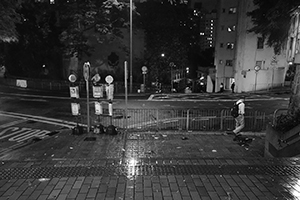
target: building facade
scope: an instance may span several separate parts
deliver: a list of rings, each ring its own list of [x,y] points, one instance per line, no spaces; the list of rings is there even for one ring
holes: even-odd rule
[[[191,0],[189,6],[194,9],[194,13],[198,15],[199,17],[199,43],[202,51],[203,50],[215,47],[216,29],[217,16],[215,7],[211,2],[207,5],[208,2],[204,0]]]
[[[246,13],[254,9],[253,1],[245,0],[218,0],[218,15],[217,30],[215,50],[216,82],[217,86],[223,83],[226,89],[230,89],[231,82],[235,82],[235,92],[247,92],[270,89],[284,84],[285,75],[288,65],[285,53],[278,55],[275,54],[273,48],[268,47],[265,43],[265,40],[262,36],[247,32],[253,25],[250,17],[248,17]]]

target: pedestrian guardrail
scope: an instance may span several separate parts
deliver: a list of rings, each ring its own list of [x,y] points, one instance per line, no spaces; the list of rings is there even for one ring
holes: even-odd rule
[[[230,114],[230,110],[212,110],[190,109],[127,109],[127,115],[125,109],[114,109],[112,117],[108,115],[108,111],[104,109],[104,113],[107,113],[100,116],[92,115],[93,121],[91,125],[96,126],[97,124],[101,124],[107,126],[111,124],[122,129],[150,131],[157,130],[180,130],[203,131],[225,131],[234,129],[235,125],[235,120]],[[264,112],[248,110],[245,116],[245,126],[244,131],[261,131],[266,129],[266,116]]]

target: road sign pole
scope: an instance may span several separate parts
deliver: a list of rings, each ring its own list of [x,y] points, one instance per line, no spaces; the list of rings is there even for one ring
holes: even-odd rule
[[[125,61],[124,64],[124,78],[125,84],[124,82],[125,88],[125,128],[127,131],[127,115],[128,99],[128,94],[127,83],[128,85],[127,80],[127,61]]]
[[[86,89],[87,97],[86,95],[87,103],[87,133],[91,132],[90,131],[90,119],[89,104],[89,72],[90,64],[91,63],[87,62],[83,64],[83,69],[84,75],[83,73],[86,83]]]
[[[86,81],[86,85],[87,99],[87,133],[91,132],[90,131],[90,120],[89,105],[89,83],[87,79]]]

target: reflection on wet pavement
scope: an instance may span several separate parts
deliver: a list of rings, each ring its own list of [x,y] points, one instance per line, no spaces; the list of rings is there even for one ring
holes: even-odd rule
[[[114,181],[127,183],[125,190],[134,190],[135,199],[139,199],[139,193],[153,197],[158,194],[165,194],[161,191],[168,190],[172,191],[170,195],[160,199],[175,199],[176,194],[192,199],[194,194],[195,199],[200,199],[200,196],[210,199],[297,199],[300,195],[300,159],[296,158],[286,159],[269,159],[263,157],[264,145],[264,137],[255,135],[255,139],[248,148],[242,147],[232,140],[232,136],[214,133],[176,132],[122,133],[116,136],[91,134],[87,135],[73,135],[66,131],[52,137],[12,152],[2,157],[0,168],[1,183],[5,184],[6,180],[23,179],[52,180],[57,177],[98,178],[100,182],[107,185],[107,177],[111,177]],[[126,193],[125,191],[122,198],[125,199]],[[146,193],[149,189],[153,192]],[[105,193],[109,194],[109,188]],[[4,194],[0,192],[0,198]],[[100,188],[93,188],[99,191]]]

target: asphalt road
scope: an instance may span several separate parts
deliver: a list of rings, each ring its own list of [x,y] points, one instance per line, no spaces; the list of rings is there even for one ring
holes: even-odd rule
[[[71,113],[71,102],[75,102],[71,98],[59,95],[54,97],[55,93],[42,91],[34,91],[18,90],[1,86],[0,89],[0,104],[1,106],[0,110],[19,113],[42,116],[66,120],[75,120]],[[186,99],[170,98],[166,99],[159,99],[147,100],[143,95],[131,97],[126,105],[125,100],[120,96],[113,101],[113,108],[117,109],[120,108],[124,109],[127,105],[127,108],[144,109],[174,109],[178,108],[195,109],[202,108],[206,110],[225,109],[230,108],[236,99],[229,95],[227,99],[225,94],[219,98],[208,96],[205,94],[200,94],[198,98]],[[257,110],[266,113],[267,116],[271,116],[276,109],[287,109],[289,101],[287,95],[283,95],[276,98],[266,96],[261,94],[262,98],[254,98],[246,100],[246,109],[253,110]],[[77,101],[80,103],[82,114],[85,114],[87,104],[86,99],[82,98]],[[91,111],[93,113],[95,99],[91,98],[89,102]],[[104,108],[108,108],[108,104],[106,100],[102,101],[107,103],[104,104]]]

